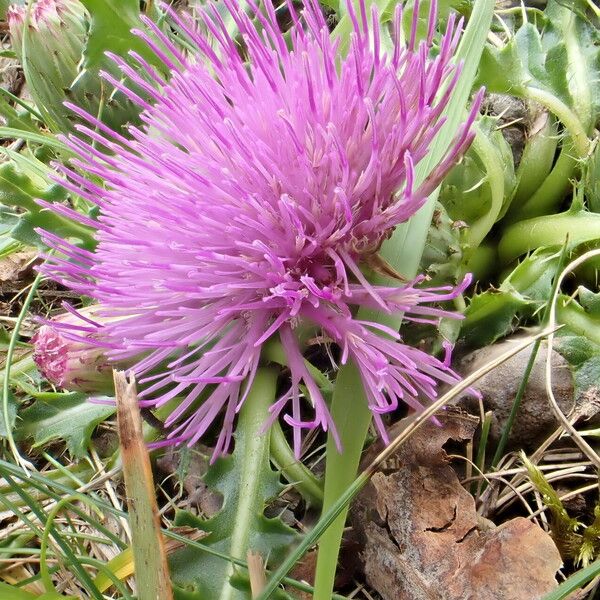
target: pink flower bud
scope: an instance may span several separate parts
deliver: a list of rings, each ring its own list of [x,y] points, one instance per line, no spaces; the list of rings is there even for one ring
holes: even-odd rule
[[[73,391],[104,393],[112,393],[112,366],[106,355],[106,349],[91,342],[94,336],[94,329],[99,330],[102,326],[83,319],[75,314],[67,312],[42,325],[31,340],[34,348],[33,357],[38,369],[47,380],[57,387]],[[83,309],[82,316],[91,316],[91,309]],[[83,335],[89,336],[90,341],[85,341]],[[81,327],[85,327],[86,331],[82,332]]]

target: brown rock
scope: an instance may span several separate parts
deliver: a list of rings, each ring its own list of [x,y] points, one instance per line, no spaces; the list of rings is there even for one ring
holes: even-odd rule
[[[528,450],[535,449],[558,425],[547,398],[545,386],[545,374],[546,346],[544,342],[539,349],[517,417],[514,422],[509,440],[508,449],[517,448]],[[490,440],[494,445],[498,440],[509,415],[531,353],[531,346],[506,361],[477,382],[476,388],[482,394],[485,411],[493,411]],[[553,392],[562,411],[567,415],[574,407],[574,388],[572,376],[567,361],[559,354],[553,351],[552,360],[552,380]],[[504,342],[480,349],[465,356],[459,363],[457,369],[462,375],[467,375],[475,371],[514,345],[516,338]],[[463,396],[456,402],[474,414],[479,414],[479,402],[471,396]]]
[[[367,582],[387,600],[535,600],[556,587],[555,573],[561,566],[560,555],[550,537],[535,524],[523,518],[517,518],[497,527],[478,518],[473,498],[461,485],[442,447],[449,439],[462,440],[472,437],[477,421],[467,416],[450,413],[440,417],[443,427],[428,423],[412,436],[396,455],[396,470],[376,473],[371,482],[357,500],[353,513],[353,523],[364,544],[362,556]]]

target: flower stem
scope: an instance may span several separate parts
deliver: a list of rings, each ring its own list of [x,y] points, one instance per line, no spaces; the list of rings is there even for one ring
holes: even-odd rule
[[[345,487],[329,508],[324,510],[322,516],[311,531],[306,534],[300,543],[271,576],[257,600],[270,600],[285,576],[301,558],[327,531],[336,520],[346,513],[347,505],[360,491],[368,482],[383,462],[395,454],[399,448],[411,435],[454,398],[496,367],[523,350],[538,339],[548,336],[551,330],[544,330],[534,336],[529,337],[522,342],[518,343],[489,363],[457,384],[450,390],[414,418],[407,426],[349,485]],[[318,600],[318,588],[315,582],[315,593],[312,600]],[[328,596],[320,595],[322,599],[331,600],[332,594]],[[323,554],[320,547],[319,556]]]
[[[323,514],[327,514],[354,481],[371,419],[371,415],[358,369],[351,364],[342,368],[338,374],[331,411],[344,452],[339,453],[332,435],[328,435],[326,456],[327,456],[324,490]],[[340,545],[348,511],[346,506],[338,515],[321,536],[315,578],[315,594],[312,600],[329,600],[333,589]]]
[[[479,128],[476,128],[477,134],[472,145],[484,166],[487,176],[487,182],[491,191],[491,205],[489,211],[475,222],[470,229],[470,247],[478,247],[492,228],[498,217],[502,209],[504,200],[505,190],[504,174],[502,164],[499,160],[499,155],[492,141],[483,134]]]
[[[323,490],[321,481],[299,460],[295,456],[288,443],[278,421],[271,426],[270,436],[271,434],[270,445],[271,459],[282,473],[286,480],[295,487],[310,506],[321,507],[323,500]]]
[[[572,137],[575,150],[579,158],[585,157],[590,149],[590,141],[583,125],[575,112],[553,94],[542,89],[531,87],[526,87],[523,94],[528,98],[538,102],[547,108],[558,117]]]
[[[578,163],[572,139],[566,139],[563,144],[558,158],[552,170],[537,189],[522,206],[509,215],[507,221],[519,221],[555,212],[562,201],[570,185],[570,179],[575,171]],[[515,200],[514,207],[518,206],[519,202]]]
[[[240,411],[237,429],[243,432],[244,442],[244,465],[239,483],[240,494],[234,521],[235,525],[229,548],[229,554],[236,559],[244,559],[247,554],[251,525],[255,521],[256,501],[263,483],[260,476],[265,464],[269,459],[269,432],[263,432],[264,424],[269,416],[269,408],[273,402],[276,394],[277,372],[274,368],[263,367],[257,371],[252,387]],[[235,597],[235,590],[227,581],[223,582],[220,600],[229,600]],[[232,563],[228,568],[231,576],[234,568]]]

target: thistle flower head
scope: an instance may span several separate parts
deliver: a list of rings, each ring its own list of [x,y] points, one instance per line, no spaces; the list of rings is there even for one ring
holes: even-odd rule
[[[44,33],[48,36],[56,38],[62,38],[65,27],[72,33],[84,35],[85,31],[83,25],[85,13],[85,9],[79,0],[38,0],[32,6],[27,20],[28,6],[21,4],[11,4],[7,11],[7,18],[14,46],[15,37],[22,42],[22,31],[26,21],[30,29],[36,32]],[[17,51],[21,51],[18,43],[16,43]],[[65,50],[70,50],[69,46]]]
[[[385,436],[381,415],[404,403],[416,408],[436,394],[436,383],[457,381],[448,364],[402,343],[398,332],[354,317],[359,306],[404,313],[409,320],[433,322],[449,314],[427,304],[452,298],[465,288],[420,288],[423,279],[388,287],[370,285],[361,270],[396,226],[415,213],[469,144],[478,101],[446,154],[422,185],[415,185],[415,165],[423,158],[443,122],[442,114],[461,70],[451,62],[461,26],[451,15],[439,46],[433,51],[436,11],[430,16],[426,39],[417,42],[417,19],[406,41],[401,31],[402,8],[396,9],[389,50],[380,41],[378,12],[348,8],[352,29],[348,54],[340,56],[340,40],[333,40],[316,1],[307,0],[301,14],[288,2],[293,27],[283,36],[270,1],[249,17],[234,0],[223,0],[243,39],[243,51],[229,34],[216,6],[210,2],[200,15],[200,28],[172,13],[178,27],[198,49],[186,56],[147,20],[154,37],[139,31],[173,73],[168,83],[134,51],[129,59],[113,57],[128,80],[126,85],[108,73],[105,78],[143,108],[141,127],[131,127],[129,140],[72,105],[72,111],[89,121],[67,143],[78,156],[67,169],[65,186],[99,206],[98,222],[56,205],[53,209],[97,228],[97,249],[90,253],[46,232],[45,241],[59,252],[44,267],[53,278],[98,301],[99,314],[111,318],[98,335],[113,360],[134,359],[145,405],[157,408],[177,396],[182,400],[164,424],[171,429],[167,443],[195,443],[218,418],[222,426],[215,453],[228,449],[235,416],[253,380],[265,341],[278,337],[288,358],[290,387],[272,407],[273,420],[281,414],[294,427],[297,450],[302,428],[334,427],[320,391],[306,366],[296,334],[298,323],[309,323],[340,348],[340,362],[355,361],[377,424]]]

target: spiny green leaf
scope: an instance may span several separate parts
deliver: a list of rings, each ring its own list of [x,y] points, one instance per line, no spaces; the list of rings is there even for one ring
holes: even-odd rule
[[[89,30],[89,36],[83,54],[83,70],[97,74],[99,70],[106,67],[105,51],[109,50],[117,55],[124,56],[131,50],[135,50],[155,63],[158,62],[145,42],[130,32],[134,28],[139,28],[143,27],[140,17],[140,0],[80,0],[90,14],[91,20]]]
[[[572,103],[566,79],[566,50],[563,44],[559,44],[550,50],[546,50],[542,42],[542,35],[532,23],[525,23],[508,42],[505,46],[499,49],[488,45],[483,52],[478,74],[477,84],[486,86],[487,90],[491,92],[525,96],[527,87],[531,86],[543,89],[554,94],[568,105]]]
[[[68,196],[66,190],[49,179],[50,168],[34,158],[13,153],[9,153],[10,160],[0,166],[0,205],[14,207],[13,210],[0,210],[0,226],[10,229],[10,237],[25,244],[45,248],[35,228],[41,228],[65,238],[74,238],[85,247],[93,247],[94,243],[92,230],[41,207],[35,200],[42,199],[50,202],[65,201]],[[20,209],[26,212],[16,211]]]
[[[114,413],[114,407],[108,405],[91,402],[87,395],[79,393],[65,394],[51,402],[38,400],[29,407],[19,413],[21,422],[15,434],[20,439],[33,438],[35,447],[40,446],[52,440],[64,440],[69,451],[76,457],[82,457],[86,455],[89,445],[91,436],[96,426]]]
[[[465,319],[462,323],[461,336],[471,346],[479,347],[492,343],[511,332],[518,324],[520,319],[529,316],[545,302],[549,300],[552,288],[552,282],[555,275],[560,253],[552,248],[543,248],[533,253],[521,262],[502,283],[499,288],[486,291],[473,297],[465,313]]]
[[[579,367],[583,365],[592,358],[600,354],[600,347],[585,337],[568,333],[565,335],[560,335],[556,341],[556,348],[572,367]]]
[[[545,13],[550,23],[544,28],[543,43],[550,51],[560,45],[565,46],[567,66],[556,65],[557,71],[563,67],[566,74],[566,80],[573,102],[573,107],[586,128],[593,127],[600,113],[600,32],[598,21],[594,22],[585,16],[586,8],[585,3],[571,0],[549,0]],[[552,73],[553,78],[560,77],[560,74]]]

